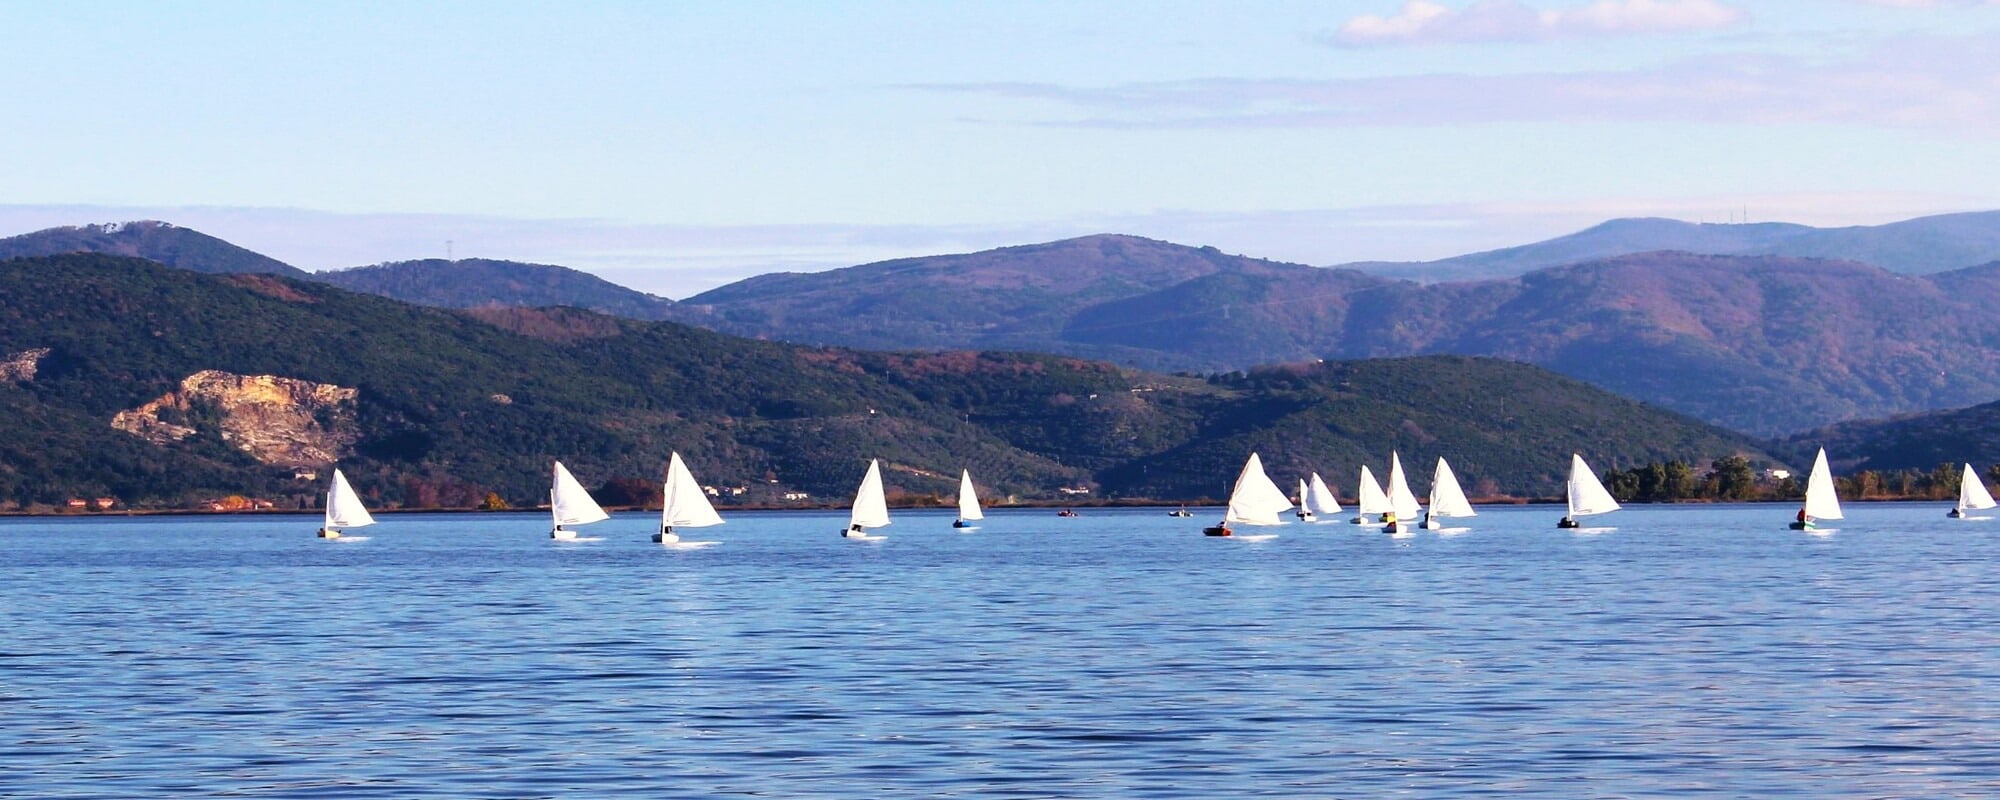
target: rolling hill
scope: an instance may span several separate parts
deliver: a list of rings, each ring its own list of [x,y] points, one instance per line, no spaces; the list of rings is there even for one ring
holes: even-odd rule
[[[493,492],[519,506],[545,497],[549,460],[560,458],[592,487],[638,502],[651,497],[669,451],[678,449],[706,483],[745,490],[732,501],[783,502],[787,492],[844,502],[868,457],[883,458],[893,494],[950,495],[958,469],[969,468],[993,497],[1052,498],[1059,487],[1083,485],[1106,497],[1215,495],[1252,447],[1281,475],[1316,468],[1338,482],[1363,460],[1379,464],[1395,446],[1411,459],[1450,455],[1469,486],[1514,493],[1549,493],[1564,453],[1576,448],[1603,465],[1760,452],[1754,441],[1529,366],[1482,359],[1426,358],[1284,367],[1205,379],[1150,374],[1074,358],[998,353],[880,353],[746,340],[672,323],[643,323],[572,309],[439,310],[268,275],[205,276],[124,257],[75,255],[0,262],[0,502],[32,504],[106,495],[137,505],[179,507],[222,494],[253,494],[300,506],[317,502],[320,472],[336,460],[371,502],[393,506],[468,505]]]
[[[316,272],[310,278],[352,291],[380,295],[419,305],[450,308],[569,306],[632,319],[655,321],[673,318],[674,303],[670,300],[629,289],[577,270],[559,266],[484,259],[441,260],[433,259],[390,263],[340,270]]]
[[[1372,262],[1348,265],[1375,274],[1431,282],[1502,278],[1574,263],[1658,251],[1676,251],[1712,255],[1771,255],[1861,261],[1903,274],[1926,274],[1949,271],[2000,260],[2000,210],[1929,216],[1880,225],[1825,228],[1786,223],[1725,224],[1688,222],[1656,218],[1613,219],[1579,232],[1536,243],[1424,262]]]
[[[156,221],[136,221],[125,223],[52,228],[0,239],[0,260],[74,253],[92,253],[136,257],[179,268],[204,273],[266,273],[298,278],[307,277],[307,273],[277,260],[194,230]]]
[[[1243,368],[1257,363],[1435,354],[1481,355],[1538,364],[1624,394],[1736,429],[1774,435],[1845,420],[1982,402],[2000,396],[2000,321],[1986,311],[2000,301],[2000,265],[1923,276],[1900,275],[1859,263],[1774,256],[1710,256],[1662,251],[1595,260],[1504,279],[1436,284],[1389,280],[1361,273],[1254,261],[1224,261],[1208,272],[1174,282],[1190,270],[1137,270],[1150,280],[1043,302],[1018,314],[945,313],[956,286],[1073,277],[1081,285],[1102,274],[1071,268],[1067,255],[1107,244],[1105,236],[1029,249],[991,251],[976,259],[893,262],[896,267],[861,267],[717,290],[687,301],[739,334],[806,342],[891,347],[1000,347],[1106,358],[1141,368],[1200,372]],[[1191,267],[1203,252],[1159,242],[1120,240],[1120,251]]]

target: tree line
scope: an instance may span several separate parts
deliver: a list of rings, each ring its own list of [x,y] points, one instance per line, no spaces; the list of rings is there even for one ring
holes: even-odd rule
[[[1786,500],[1804,497],[1804,476],[1792,475],[1774,479],[1741,455],[1715,459],[1704,472],[1683,459],[1650,463],[1627,470],[1607,469],[1601,477],[1607,489],[1621,502],[1730,501]],[[1836,476],[1835,485],[1840,498],[1849,500],[1950,499],[1958,495],[1962,467],[1946,461],[1927,471],[1915,469],[1865,470],[1846,476]],[[2000,464],[1989,468],[1982,478],[1988,483],[2000,483]]]

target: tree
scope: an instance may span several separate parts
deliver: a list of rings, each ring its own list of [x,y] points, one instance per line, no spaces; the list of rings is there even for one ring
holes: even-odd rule
[[[1756,476],[1747,459],[1738,455],[1715,460],[1712,464],[1712,476],[1715,483],[1717,498],[1729,500],[1748,500],[1756,495]]]
[[[510,506],[507,501],[496,492],[489,491],[479,506],[480,510],[491,511],[509,510]]]

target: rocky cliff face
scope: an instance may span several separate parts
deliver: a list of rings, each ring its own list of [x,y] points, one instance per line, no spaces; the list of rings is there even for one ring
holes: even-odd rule
[[[162,447],[194,436],[211,416],[219,426],[222,439],[265,464],[293,467],[328,466],[352,448],[359,435],[354,408],[356,389],[268,375],[248,376],[206,369],[183,380],[179,389],[137,408],[116,414],[110,424]]]
[[[0,380],[19,382],[33,381],[41,360],[52,351],[48,348],[34,348],[9,355],[0,360]]]

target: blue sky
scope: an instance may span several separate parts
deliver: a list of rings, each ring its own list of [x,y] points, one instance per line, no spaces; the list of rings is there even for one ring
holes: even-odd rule
[[[313,270],[446,254],[568,264],[674,298],[745,276],[1117,231],[1310,264],[1438,257],[1543,239],[1620,215],[1866,225],[1937,212],[2000,208],[2000,3],[1989,0],[1352,0],[1340,2],[67,3],[0,0],[0,81],[12,112],[0,131],[0,236],[57,225],[153,217],[200,229]]]

